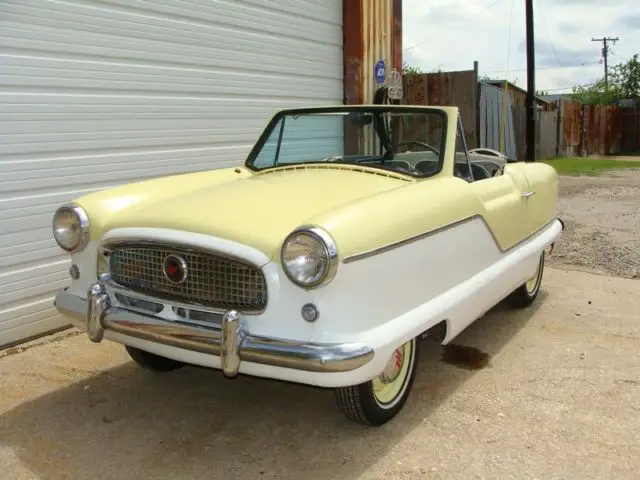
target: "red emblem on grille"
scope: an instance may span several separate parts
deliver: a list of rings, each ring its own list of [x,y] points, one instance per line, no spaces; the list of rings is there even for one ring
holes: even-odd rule
[[[180,256],[174,254],[170,254],[164,259],[163,266],[163,272],[166,279],[173,284],[182,284],[187,278],[188,270],[186,261]]]

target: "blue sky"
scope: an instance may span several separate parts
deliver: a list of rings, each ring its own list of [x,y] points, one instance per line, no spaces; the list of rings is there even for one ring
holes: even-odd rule
[[[403,0],[403,54],[405,62],[429,72],[439,68],[445,71],[472,69],[474,59],[479,62],[480,74],[486,74],[494,78],[507,78],[526,88],[525,5],[524,0]],[[590,41],[594,37],[619,37],[619,41],[610,50],[609,65],[625,61],[635,53],[640,53],[640,8],[636,7],[639,0],[534,0],[536,48],[536,88],[554,93],[571,90],[572,85],[591,83],[603,76],[604,67],[601,61],[602,43]]]

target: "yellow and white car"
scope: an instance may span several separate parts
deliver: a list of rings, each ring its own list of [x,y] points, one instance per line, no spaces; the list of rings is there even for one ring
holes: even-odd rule
[[[89,194],[59,208],[53,217],[53,233],[58,244],[71,255],[71,285],[58,294],[54,304],[95,342],[106,339],[123,344],[135,362],[154,371],[167,371],[189,363],[221,370],[228,377],[245,374],[335,389],[339,407],[348,418],[370,425],[381,425],[398,413],[409,395],[417,367],[418,339],[432,334],[444,345],[503,299],[518,308],[531,304],[539,293],[546,252],[559,236],[564,225],[556,218],[557,172],[545,163],[508,162],[492,174],[469,160],[457,108],[374,105],[282,110],[271,119],[242,166],[159,178]]]

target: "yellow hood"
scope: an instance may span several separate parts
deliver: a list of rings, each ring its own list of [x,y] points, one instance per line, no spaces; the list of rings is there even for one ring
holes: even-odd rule
[[[100,237],[110,229],[130,227],[148,227],[169,228],[212,235],[249,245],[271,257],[280,247],[285,237],[295,228],[310,221],[315,217],[345,204],[409,184],[404,179],[375,175],[352,169],[339,167],[334,169],[294,169],[258,174],[243,170],[225,169],[163,178],[125,186],[88,195],[76,201],[85,208],[90,218],[91,234]]]

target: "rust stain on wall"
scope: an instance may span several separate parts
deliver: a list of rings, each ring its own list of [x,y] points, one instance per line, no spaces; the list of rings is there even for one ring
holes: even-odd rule
[[[387,73],[393,68],[402,71],[402,0],[343,0],[344,56],[344,101],[348,104],[365,104],[372,103],[374,93],[378,87],[375,80],[374,68],[379,59],[385,62]]]
[[[362,30],[362,13],[360,1],[355,1],[343,0],[343,44],[344,66],[344,104],[358,104],[362,103],[361,83],[361,67],[363,60],[364,44],[362,35],[360,33]]]
[[[392,67],[402,69],[402,0],[343,0],[343,11],[344,87],[343,100],[344,104],[369,104],[373,102],[374,93],[378,87],[375,81],[374,67],[379,60],[384,60],[388,73]],[[367,140],[361,136],[357,127],[345,125],[345,154],[360,152]]]

